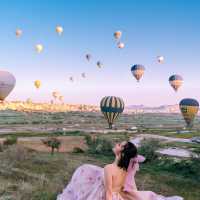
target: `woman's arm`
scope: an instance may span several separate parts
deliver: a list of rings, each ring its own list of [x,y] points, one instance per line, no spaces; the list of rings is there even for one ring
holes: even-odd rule
[[[105,184],[106,200],[112,200],[112,177],[111,168],[108,164],[104,169],[104,174]]]

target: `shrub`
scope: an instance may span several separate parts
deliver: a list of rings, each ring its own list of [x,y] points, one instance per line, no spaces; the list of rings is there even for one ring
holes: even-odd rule
[[[73,153],[84,153],[84,150],[78,147],[76,147],[73,149]]]
[[[12,145],[17,143],[17,137],[15,136],[8,136],[4,142],[3,141],[3,145],[8,146],[8,145]]]
[[[43,144],[47,145],[46,146],[51,148],[51,154],[53,155],[54,154],[54,150],[57,149],[58,152],[61,145],[61,141],[56,138],[48,138],[46,139],[42,139]]]
[[[103,138],[96,137],[92,138],[92,137],[88,135],[84,137],[86,138],[85,139],[87,144],[89,148],[89,152],[92,153],[96,154],[109,155],[107,156],[113,155],[112,148],[113,146],[111,141],[107,139]]]
[[[160,146],[160,145],[159,141],[154,139],[150,139],[150,140],[145,139],[141,142],[141,146],[138,149],[139,154],[141,154],[145,156],[146,160],[146,162],[150,162],[155,160],[158,156],[156,152]]]

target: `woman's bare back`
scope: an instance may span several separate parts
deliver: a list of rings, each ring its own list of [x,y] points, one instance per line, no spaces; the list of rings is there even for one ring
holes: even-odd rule
[[[124,170],[119,168],[117,165],[113,164],[110,164],[105,166],[108,170],[111,175],[112,173],[112,191],[115,192],[120,192],[122,189],[124,185],[127,172]]]

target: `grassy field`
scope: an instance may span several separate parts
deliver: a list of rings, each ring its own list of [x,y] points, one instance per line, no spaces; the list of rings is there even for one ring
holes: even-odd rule
[[[58,193],[60,193],[70,179],[75,169],[82,164],[87,163],[103,166],[108,163],[112,162],[113,155],[108,153],[111,145],[119,141],[127,140],[141,133],[151,134],[155,134],[173,137],[189,138],[193,136],[199,136],[200,132],[199,117],[195,122],[195,126],[191,132],[182,134],[176,132],[176,130],[182,129],[184,125],[182,118],[178,115],[149,114],[137,116],[124,115],[118,120],[117,129],[125,129],[133,126],[137,126],[139,130],[135,133],[130,133],[123,131],[119,133],[114,132],[106,134],[85,132],[77,129],[103,129],[108,126],[100,113],[81,113],[77,112],[73,113],[21,113],[10,111],[4,111],[0,113],[0,138],[6,138],[11,135],[15,135],[19,138],[29,138],[34,141],[36,137],[44,137],[51,136],[65,138],[64,147],[70,149],[68,152],[56,153],[52,156],[49,152],[39,152],[36,148],[32,148],[28,145],[22,145],[22,143],[15,144],[7,147],[0,148],[0,200],[55,200]],[[200,175],[199,171],[196,167],[200,167],[197,162],[189,159],[174,159],[164,156],[159,155],[156,159],[143,164],[140,171],[137,175],[136,179],[139,189],[144,190],[151,190],[168,196],[173,195],[178,195],[182,196],[187,200],[200,200],[200,187],[199,189]],[[178,147],[200,152],[200,145],[186,143],[172,142],[170,143],[160,143],[158,147]],[[85,144],[80,146],[78,140],[84,140],[86,135],[98,138],[104,142],[97,147],[93,146],[85,148]],[[83,149],[84,153],[77,153],[73,152],[73,145]],[[63,128],[71,128],[75,129],[71,131],[64,131]],[[151,147],[147,150],[151,152]],[[47,129],[53,127],[52,130]],[[73,144],[72,140],[76,141]],[[103,151],[98,149],[103,148]]]

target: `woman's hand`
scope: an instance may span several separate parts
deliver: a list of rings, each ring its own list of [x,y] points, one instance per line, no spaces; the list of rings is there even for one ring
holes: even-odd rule
[[[108,164],[104,169],[104,174],[105,184],[106,200],[112,200],[112,173],[111,168]]]

